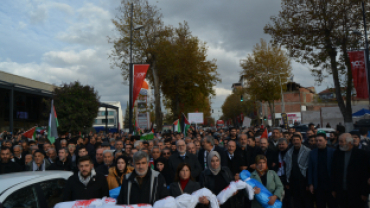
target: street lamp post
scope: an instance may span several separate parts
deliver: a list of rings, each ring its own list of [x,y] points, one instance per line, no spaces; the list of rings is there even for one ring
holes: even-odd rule
[[[365,10],[364,1],[362,1],[362,5],[363,19],[364,26],[365,42],[365,58],[367,69],[367,74],[368,86],[369,100],[370,102],[370,70],[369,53],[369,49],[368,38],[367,33],[366,20]]]
[[[130,59],[129,66],[129,108],[129,133],[132,133],[133,131],[133,126],[132,122],[133,114],[133,65],[132,54],[133,36],[133,31],[141,29],[143,27],[142,25],[138,25],[138,26],[134,28],[133,25],[133,3],[131,3],[130,20],[130,52],[129,57],[130,55],[129,61]]]

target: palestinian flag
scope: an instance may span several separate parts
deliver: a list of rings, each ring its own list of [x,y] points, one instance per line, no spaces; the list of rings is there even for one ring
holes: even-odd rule
[[[177,120],[173,123],[173,132],[179,132],[180,134],[181,130],[180,121],[179,119]]]
[[[151,131],[150,133],[146,133],[142,135],[141,134],[140,140],[153,140],[154,139],[154,135]]]
[[[135,119],[134,126],[134,135],[140,135],[140,128],[136,120]]]
[[[58,136],[57,127],[59,126],[57,118],[57,115],[55,109],[53,100],[52,99],[51,110],[49,119],[48,132],[48,138],[51,143],[52,144],[53,144]]]
[[[184,137],[187,137],[188,135],[188,133],[187,132],[190,127],[191,126],[189,122],[183,113],[182,114],[181,129],[184,134]]]
[[[34,136],[36,133],[36,127],[32,127],[32,128],[23,133],[24,136],[30,139],[35,139]]]

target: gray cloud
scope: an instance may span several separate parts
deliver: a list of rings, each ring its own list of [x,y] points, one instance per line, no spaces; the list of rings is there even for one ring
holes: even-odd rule
[[[115,35],[111,20],[116,14],[120,0],[98,0],[94,1],[81,1],[73,5],[75,1],[63,4],[57,3],[46,4],[42,1],[35,3],[26,4],[31,25],[26,28],[37,28],[36,24],[49,24],[48,17],[61,22],[52,22],[47,28],[47,34],[39,34],[30,30],[29,34],[4,31],[6,36],[12,35],[19,38],[20,44],[15,44],[11,42],[1,42],[0,54],[4,57],[0,60],[0,70],[46,82],[53,83],[59,85],[64,82],[71,82],[77,80],[95,87],[98,91],[102,101],[120,101],[124,110],[128,99],[128,86],[122,84],[123,80],[119,69],[110,69],[109,51],[113,46],[107,42],[107,36]],[[214,108],[222,106],[224,100],[231,91],[232,83],[238,82],[242,69],[239,64],[239,60],[246,57],[252,50],[253,46],[262,38],[269,40],[269,36],[263,33],[263,27],[268,23],[270,16],[278,14],[280,7],[280,0],[158,0],[158,2],[148,1],[159,7],[164,16],[163,20],[166,25],[177,26],[179,22],[187,21],[194,36],[198,36],[203,41],[207,42],[209,48],[208,55],[209,59],[217,58],[218,72],[223,81],[215,86],[217,94],[212,100],[212,104]],[[293,62],[293,71],[295,81],[304,86],[314,86],[314,79],[306,66]],[[53,13],[47,8],[57,8],[65,17],[52,17]],[[321,87],[316,87],[318,92],[330,85],[331,80],[326,80]],[[52,36],[54,44],[43,39],[44,36]],[[66,25],[63,30],[55,30],[58,24]],[[22,27],[26,27],[24,23],[17,20],[16,24]],[[12,60],[7,60],[7,54],[12,54]],[[28,36],[32,38],[32,43],[27,43]],[[11,26],[10,21],[3,24]],[[0,18],[4,15],[0,11]],[[21,56],[17,55],[22,50]]]

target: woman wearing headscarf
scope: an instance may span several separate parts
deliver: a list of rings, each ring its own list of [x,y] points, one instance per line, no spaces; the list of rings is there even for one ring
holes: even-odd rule
[[[168,165],[168,161],[167,159],[163,157],[159,157],[159,158],[155,160],[154,166],[154,170],[159,171],[164,177],[166,181],[167,186],[169,186],[173,181],[173,177],[171,173]]]
[[[209,168],[204,170],[201,174],[199,182],[201,187],[203,187],[208,188],[211,192],[217,196],[220,192],[228,186],[230,185],[230,182],[234,180],[234,178],[229,168],[224,166],[225,167],[221,167],[221,158],[218,152],[214,151],[211,151],[208,156],[207,161],[207,165]],[[224,208],[235,208],[237,203],[236,202],[236,196],[235,198],[236,193],[234,193],[234,195],[230,198],[222,205],[219,207]],[[202,203],[202,201],[199,202]]]
[[[124,179],[126,174],[131,173],[134,169],[133,167],[129,166],[128,159],[128,158],[124,156],[120,156],[116,159],[115,164],[117,165],[110,168],[108,169],[109,173],[107,177],[107,179],[109,190],[119,187],[122,183]]]
[[[255,160],[256,164],[256,170],[251,174],[251,178],[255,179],[263,184],[263,185],[274,195],[269,197],[270,201],[268,203],[269,205],[273,205],[277,199],[281,200],[282,194],[284,188],[280,179],[276,172],[272,170],[268,170],[267,163],[267,158],[263,155],[257,155]],[[252,208],[262,208],[262,206],[255,198],[252,202]],[[255,188],[255,194],[260,194],[261,189],[259,188]]]

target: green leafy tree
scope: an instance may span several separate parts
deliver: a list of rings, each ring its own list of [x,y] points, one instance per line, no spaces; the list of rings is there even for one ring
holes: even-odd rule
[[[216,60],[207,60],[207,48],[206,43],[202,42],[196,37],[192,36],[188,25],[185,21],[183,25],[180,23],[178,28],[173,28],[173,36],[170,38],[160,40],[159,44],[154,48],[158,51],[157,60],[157,67],[161,69],[159,72],[159,79],[162,91],[168,102],[167,102],[173,113],[173,120],[176,120],[182,113],[186,114],[196,110],[204,112],[205,117],[210,116],[210,103],[208,97],[215,94],[213,87],[216,83],[221,81],[217,72]]]
[[[130,31],[130,24],[131,18],[130,14],[132,2],[134,4],[133,21],[134,28],[137,24],[145,26],[139,31],[133,32],[133,63],[145,63],[150,64],[150,69],[148,70],[147,77],[154,89],[155,121],[158,130],[161,130],[162,126],[161,98],[160,87],[158,72],[160,71],[156,64],[157,51],[152,49],[156,46],[159,39],[165,38],[171,34],[167,31],[167,27],[164,26],[161,13],[157,7],[149,4],[148,0],[122,0],[116,17],[112,20],[119,35],[118,37],[110,37],[108,41],[113,44],[113,49],[109,55],[109,57],[112,61],[112,67],[117,67],[121,69],[123,78],[126,82],[129,77]]]
[[[243,70],[241,74],[247,79],[247,84],[246,91],[253,100],[256,100],[268,102],[272,118],[272,121],[275,121],[275,113],[274,100],[281,100],[281,84],[285,91],[287,79],[291,74],[291,67],[289,58],[284,51],[280,48],[271,45],[266,43],[262,38],[260,44],[256,44],[253,50],[253,53],[248,55],[246,59],[241,60],[241,66]]]
[[[248,115],[254,111],[254,102],[250,100],[246,100],[242,101],[241,102],[240,97],[243,93],[244,94],[243,90],[237,90],[226,98],[222,106],[221,107],[223,114],[220,118],[220,120],[224,120],[226,121],[230,119],[234,122],[235,122],[235,118],[243,113],[244,115]]]
[[[89,128],[92,127],[94,121],[97,116],[98,110],[100,105],[99,101],[100,97],[93,87],[87,85],[85,86],[77,81],[69,84],[64,84],[60,87],[54,89],[53,93],[54,105],[57,113],[59,126],[58,129],[59,133],[71,132],[72,133],[83,132],[85,128]]]
[[[336,1],[338,0],[301,0],[297,1],[287,0],[281,0],[282,9],[277,16],[271,16],[272,23],[266,24],[264,31],[272,36],[274,44],[283,45],[288,51],[290,57],[301,63],[310,65],[312,74],[319,84],[327,77],[332,76],[333,81],[335,88],[335,93],[339,108],[344,118],[344,122],[347,130],[353,129],[352,120],[351,95],[352,85],[352,77],[351,66],[347,52],[348,50],[362,48],[360,39],[351,32],[355,30],[363,31],[362,8],[361,7],[362,0]],[[366,6],[365,11],[370,11],[370,1],[364,1]],[[341,87],[345,87],[346,91],[344,100],[341,91]],[[367,16],[369,22],[370,15]]]

